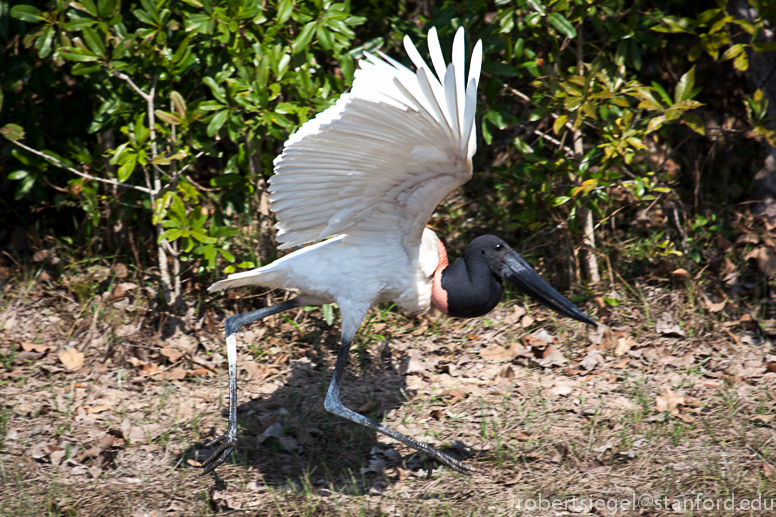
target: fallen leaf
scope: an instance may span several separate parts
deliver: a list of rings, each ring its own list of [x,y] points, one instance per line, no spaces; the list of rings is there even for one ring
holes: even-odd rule
[[[756,421],[760,421],[764,423],[768,423],[772,421],[776,415],[770,414],[767,415],[763,414],[759,414],[751,417],[751,420]]]
[[[143,364],[140,368],[138,372],[140,376],[147,376],[157,374],[163,372],[157,365],[153,364]]]
[[[269,370],[254,361],[243,361],[241,365],[248,373],[251,378],[258,380],[262,379],[267,376]]]
[[[604,364],[605,360],[602,354],[596,350],[594,350],[589,352],[587,356],[581,361],[580,365],[586,370],[592,370],[599,364]]]
[[[515,373],[511,366],[505,365],[499,372],[495,378],[495,382],[497,385],[503,382],[512,382],[515,378]]]
[[[48,346],[40,344],[36,344],[27,342],[21,342],[21,346],[23,350],[28,352],[32,351],[40,353],[45,353],[49,348]]]
[[[553,345],[548,345],[540,355],[540,358],[536,361],[541,365],[546,367],[555,366],[561,366],[567,362],[568,362],[559,349]]]
[[[517,440],[520,441],[529,441],[532,437],[531,435],[522,431],[519,430],[515,432],[515,433],[512,437]]]
[[[628,336],[618,338],[616,347],[614,353],[615,356],[620,357],[625,354],[634,347],[638,345],[638,344],[632,336],[628,335]]]
[[[196,467],[201,467],[202,465],[201,463],[196,461],[192,459],[187,459],[187,463],[191,466]]]
[[[756,244],[759,242],[759,238],[756,234],[747,232],[742,232],[736,240],[736,244]]]
[[[685,397],[675,394],[670,388],[666,388],[665,395],[656,397],[656,407],[658,412],[663,412],[667,411],[675,416],[679,414],[678,405],[685,405]]]
[[[467,393],[461,390],[457,389],[449,389],[442,392],[440,396],[451,396],[452,398],[448,403],[448,405],[453,405],[460,401],[460,400],[468,395]]]
[[[181,358],[183,354],[167,346],[160,349],[160,353],[168,358],[173,363],[177,361]]]
[[[441,421],[444,417],[444,413],[440,409],[436,409],[436,410],[431,411],[430,416],[431,414],[431,417],[438,421]]]
[[[679,268],[671,272],[672,276],[679,279],[684,280],[691,278],[691,276],[686,270],[682,268]]]
[[[695,363],[695,358],[693,353],[689,352],[680,357],[670,356],[663,357],[659,362],[666,364],[679,368],[688,367]]]
[[[732,243],[727,239],[720,234],[718,234],[716,238],[716,243],[720,250],[724,252],[728,250],[732,245]]]
[[[125,278],[128,274],[128,270],[127,266],[121,263],[116,263],[111,266],[110,270],[112,274],[119,278]]]
[[[674,335],[684,337],[685,334],[676,322],[672,313],[665,311],[661,316],[655,325],[655,329],[658,333],[666,335]]]
[[[424,373],[427,369],[427,365],[423,361],[418,350],[410,350],[402,363],[399,374],[406,375],[413,373]]]
[[[536,319],[531,316],[526,314],[526,315],[522,317],[521,322],[521,327],[526,328],[533,324],[535,320]]]
[[[509,357],[510,357],[510,353],[502,346],[495,345],[488,348],[480,351],[480,355],[485,359],[493,361],[500,361]]]
[[[88,413],[93,414],[103,412],[108,410],[112,408],[112,405],[104,404],[102,405],[97,405],[86,408],[84,409],[86,409]]]
[[[185,378],[187,374],[186,370],[182,368],[178,367],[164,372],[163,378],[167,380],[181,380]]]
[[[633,402],[629,400],[624,397],[619,397],[613,400],[612,399],[612,404],[618,407],[630,410],[634,410],[637,406]]]
[[[85,358],[84,354],[80,352],[75,348],[72,348],[61,352],[58,354],[58,358],[67,369],[72,371],[76,371],[83,367]]]
[[[769,278],[773,276],[776,271],[776,251],[769,246],[761,246],[757,255],[758,267],[765,276]]]
[[[763,474],[769,479],[774,479],[775,476],[776,478],[776,470],[773,466],[768,463],[764,461],[762,463],[763,470]]]
[[[573,392],[573,388],[569,386],[565,385],[559,385],[550,390],[550,393],[554,395],[561,396],[566,396],[572,393]]]
[[[694,422],[694,418],[690,415],[682,413],[679,413],[675,416],[686,423],[692,423]]]

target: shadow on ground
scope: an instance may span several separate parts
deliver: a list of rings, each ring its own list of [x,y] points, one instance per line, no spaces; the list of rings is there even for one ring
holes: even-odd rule
[[[400,479],[409,475],[421,476],[434,475],[441,466],[431,463],[427,458],[372,430],[327,412],[323,405],[333,370],[336,348],[325,350],[326,344],[314,348],[311,360],[296,362],[285,381],[272,393],[256,394],[247,389],[243,374],[238,381],[238,404],[239,440],[237,448],[225,464],[218,468],[211,491],[229,489],[222,476],[232,478],[237,469],[241,480],[281,489],[321,488],[325,492],[365,493],[385,490],[393,477]],[[382,354],[373,355],[352,353],[343,381],[342,400],[346,406],[378,422],[382,421],[386,414],[412,400],[416,393],[407,388],[404,375],[400,374],[398,361]],[[204,449],[204,443],[226,431],[228,410],[225,406],[217,418],[223,421],[206,429],[205,438],[185,451],[184,462],[176,457],[178,468],[192,468],[189,461],[202,462],[212,454],[212,449]],[[467,458],[467,448],[459,442],[441,449],[462,461]],[[223,376],[218,382],[222,385],[224,400],[227,396],[226,380]],[[440,447],[444,444],[432,441],[432,445]],[[263,381],[253,381],[251,388]]]

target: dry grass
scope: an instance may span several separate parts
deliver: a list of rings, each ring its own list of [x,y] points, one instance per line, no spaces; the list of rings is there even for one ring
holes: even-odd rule
[[[86,305],[47,294],[37,298],[9,297],[0,318],[2,324],[0,390],[0,514],[5,515],[407,515],[561,515],[567,510],[531,509],[530,500],[628,499],[649,495],[662,501],[647,508],[604,507],[591,513],[606,515],[668,515],[663,506],[723,498],[775,500],[774,373],[766,369],[774,353],[766,327],[707,313],[693,302],[698,294],[643,286],[639,296],[611,310],[606,332],[592,332],[534,308],[524,316],[520,299],[479,320],[409,319],[390,311],[375,311],[363,327],[345,379],[343,402],[404,433],[448,449],[479,470],[469,477],[444,469],[433,469],[409,449],[322,411],[322,401],[337,349],[337,333],[314,312],[301,311],[255,325],[243,333],[239,393],[240,443],[238,453],[218,471],[220,478],[201,477],[195,463],[204,453],[202,442],[225,429],[226,372],[219,327],[196,317],[154,323],[144,320],[141,296],[116,307],[106,299]],[[56,354],[72,341],[85,355],[85,366],[71,373]],[[750,515],[750,511],[696,511],[678,511],[679,515]],[[39,355],[19,355],[30,343],[50,348]],[[658,397],[680,403],[660,413],[656,407]],[[540,339],[553,340],[561,358]],[[573,513],[590,513],[580,506]]]

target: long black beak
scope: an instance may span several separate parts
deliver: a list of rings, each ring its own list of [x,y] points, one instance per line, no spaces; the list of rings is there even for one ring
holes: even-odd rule
[[[590,325],[597,325],[594,321],[582,312],[549,284],[519,255],[512,250],[503,257],[503,265],[500,272],[500,276],[515,286],[522,292],[542,304],[560,314]]]

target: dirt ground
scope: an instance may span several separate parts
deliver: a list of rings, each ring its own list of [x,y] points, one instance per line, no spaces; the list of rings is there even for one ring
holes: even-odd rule
[[[143,290],[131,283],[118,284],[82,304],[63,291],[6,286],[0,323],[0,514],[12,516],[343,515],[385,516],[619,515],[776,515],[776,443],[774,439],[776,368],[772,321],[759,321],[702,291],[657,282],[637,286],[614,307],[587,302],[586,311],[605,323],[594,329],[552,314],[520,298],[508,301],[487,317],[461,321],[434,314],[411,320],[388,308],[373,309],[359,334],[344,382],[345,404],[414,438],[444,448],[478,470],[470,477],[436,466],[394,441],[324,412],[322,403],[338,347],[338,323],[326,324],[320,310],[297,310],[251,325],[239,335],[239,396],[240,441],[237,453],[212,476],[200,476],[199,462],[209,454],[202,444],[225,430],[227,405],[226,360],[219,314],[193,304],[184,316],[153,319],[143,303]],[[229,301],[227,315],[241,306]]]

